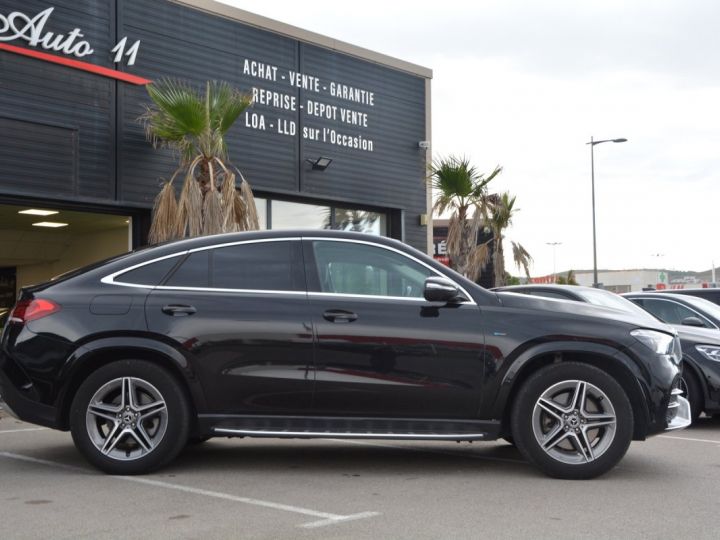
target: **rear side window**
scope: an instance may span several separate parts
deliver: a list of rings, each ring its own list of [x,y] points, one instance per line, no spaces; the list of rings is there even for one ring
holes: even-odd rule
[[[271,241],[267,242],[250,243],[203,250],[190,254],[164,285],[170,287],[212,288],[223,289],[274,291],[305,291],[305,281],[300,241]]]
[[[180,266],[170,277],[164,285],[174,287],[184,287],[205,288],[209,287],[209,250],[205,250],[189,254]]]
[[[300,241],[276,241],[244,244],[219,248],[212,250],[211,271],[211,287],[217,288],[280,291],[305,291],[305,283]]]
[[[114,278],[114,282],[139,285],[155,286],[159,284],[178,262],[181,257],[176,256],[160,260],[125,272]]]

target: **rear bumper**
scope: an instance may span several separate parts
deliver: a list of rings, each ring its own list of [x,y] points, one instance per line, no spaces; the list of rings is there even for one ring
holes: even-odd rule
[[[10,414],[16,418],[23,421],[55,429],[61,429],[58,420],[58,412],[56,408],[51,406],[40,403],[27,397],[12,384],[1,368],[0,371],[0,400],[5,403],[5,410]]]

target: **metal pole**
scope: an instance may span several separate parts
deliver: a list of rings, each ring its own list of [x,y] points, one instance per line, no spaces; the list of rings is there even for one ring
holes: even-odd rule
[[[593,287],[598,287],[597,257],[596,240],[596,227],[595,204],[594,170],[594,148],[593,139],[592,135],[590,140],[591,158],[591,176],[592,198],[592,218],[593,240]]]

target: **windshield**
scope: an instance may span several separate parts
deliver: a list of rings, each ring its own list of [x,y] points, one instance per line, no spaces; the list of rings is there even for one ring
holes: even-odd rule
[[[649,316],[648,312],[638,306],[630,301],[614,293],[599,289],[582,289],[574,291],[587,302],[596,305],[620,310],[632,313],[646,318]]]

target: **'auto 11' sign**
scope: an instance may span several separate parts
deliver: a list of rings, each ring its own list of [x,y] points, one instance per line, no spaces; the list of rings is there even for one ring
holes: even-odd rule
[[[81,29],[75,28],[64,34],[44,30],[54,10],[53,6],[32,17],[18,11],[12,12],[6,16],[0,13],[0,42],[8,42],[18,40],[26,41],[30,46],[74,56],[80,58],[93,54],[94,50],[89,42],[85,39]],[[140,46],[140,40],[135,41],[131,46],[127,48],[127,37],[123,37],[114,47],[111,52],[115,53],[114,64],[122,61],[123,56],[128,56],[127,65],[134,65]]]

